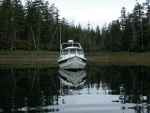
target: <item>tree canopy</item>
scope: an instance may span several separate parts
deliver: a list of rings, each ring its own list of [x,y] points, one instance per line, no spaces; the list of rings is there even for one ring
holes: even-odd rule
[[[0,49],[6,49],[37,50],[46,50],[59,51],[59,26],[61,26],[62,30],[61,32],[62,42],[66,42],[67,40],[72,39],[82,44],[84,50],[88,52],[97,51],[112,51],[110,52],[119,51],[138,51],[136,52],[145,51],[150,51],[150,5],[149,0],[142,4],[136,3],[133,7],[133,11],[127,14],[125,6],[120,10],[120,17],[107,24],[106,22],[102,28],[96,27],[96,29],[90,28],[90,24],[88,23],[86,28],[82,28],[81,24],[75,25],[73,23],[69,23],[64,17],[60,19],[60,12],[58,8],[53,4],[51,4],[47,1],[40,0],[36,0],[32,1],[28,0],[25,1],[25,5],[22,4],[21,0],[4,0],[0,2]],[[103,15],[98,14],[101,16]]]

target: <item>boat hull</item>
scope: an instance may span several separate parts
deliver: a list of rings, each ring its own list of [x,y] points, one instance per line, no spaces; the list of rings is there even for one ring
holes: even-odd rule
[[[84,69],[86,65],[86,59],[85,59],[78,57],[75,56],[75,57],[70,58],[62,60],[59,60],[58,63],[60,68],[65,69]]]

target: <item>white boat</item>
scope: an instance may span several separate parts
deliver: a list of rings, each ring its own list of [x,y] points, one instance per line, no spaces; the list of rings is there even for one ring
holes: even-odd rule
[[[81,43],[75,42],[72,40],[68,40],[68,42],[66,43],[62,43],[60,46],[60,57],[58,61],[59,67],[63,69],[83,69],[86,65],[86,58],[85,58],[83,50],[80,44]]]

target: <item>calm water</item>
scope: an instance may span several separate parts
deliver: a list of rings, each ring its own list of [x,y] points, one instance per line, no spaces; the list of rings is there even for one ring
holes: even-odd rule
[[[36,68],[23,69],[5,68],[0,68],[0,112],[7,113],[46,113],[50,112],[69,113],[150,113],[150,67],[136,66],[100,66],[91,64],[87,66],[85,70],[77,70],[71,71],[59,69],[56,67],[40,69]]]

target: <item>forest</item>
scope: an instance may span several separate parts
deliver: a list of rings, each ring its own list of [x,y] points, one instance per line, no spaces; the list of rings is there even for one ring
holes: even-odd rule
[[[59,47],[60,27],[61,25],[61,32],[62,42],[66,42],[68,39],[72,39],[77,42],[80,42],[85,52],[91,52],[108,51],[112,52],[125,51],[146,52],[150,51],[150,4],[149,0],[147,0],[141,4],[137,2],[133,7],[132,12],[127,12],[125,7],[121,8],[120,15],[121,16],[109,23],[105,23],[101,29],[98,25],[95,29],[91,28],[89,23],[87,23],[87,28],[82,28],[81,24],[75,25],[73,23],[69,23],[65,17],[60,18],[61,11],[53,4],[51,4],[47,1],[39,0],[26,0],[24,4],[19,0],[4,0],[0,2],[0,50],[40,50],[59,51]],[[97,15],[104,16],[102,15],[97,12]]]

